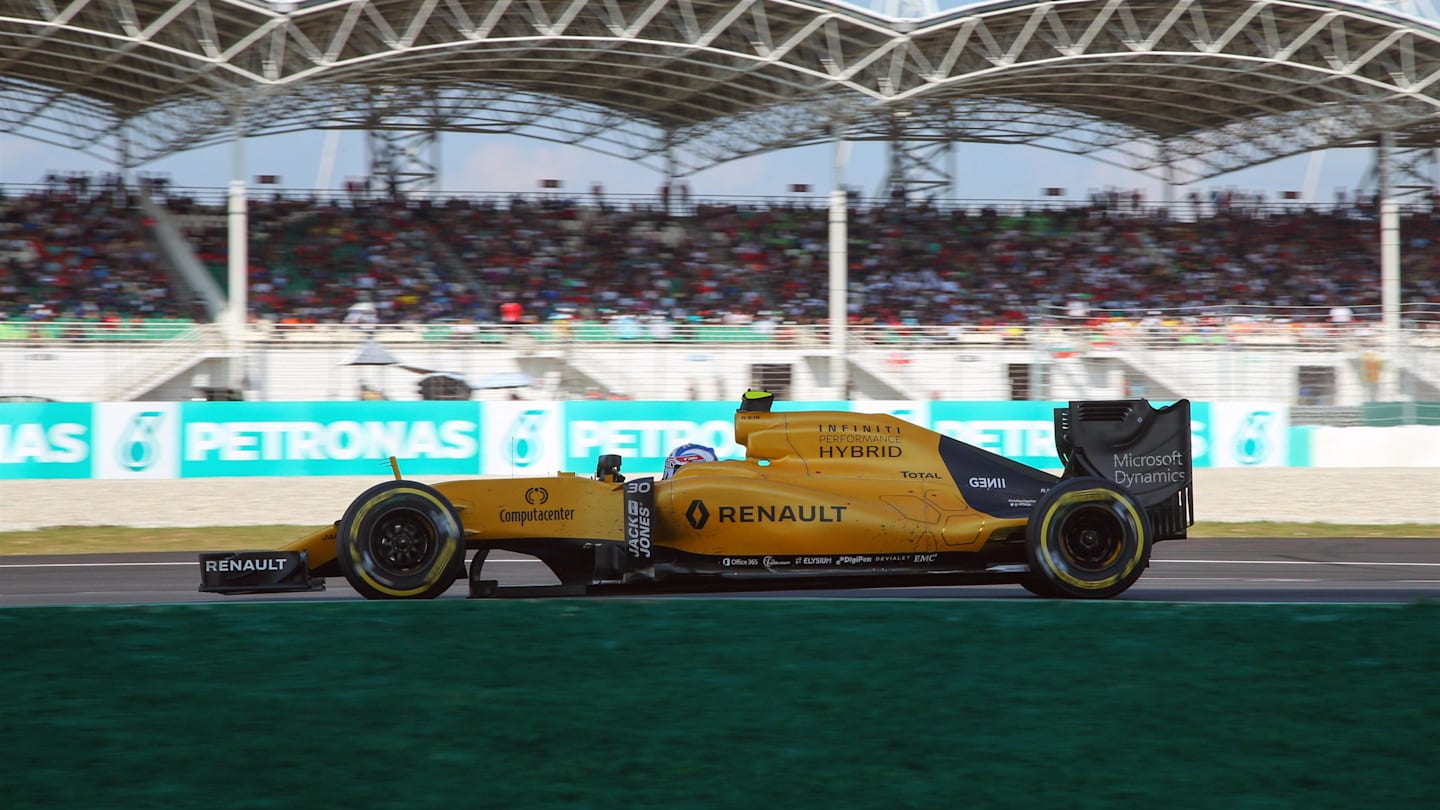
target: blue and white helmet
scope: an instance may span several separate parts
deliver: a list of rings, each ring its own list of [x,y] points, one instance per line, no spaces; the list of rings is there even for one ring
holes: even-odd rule
[[[716,453],[712,448],[697,444],[685,444],[674,449],[666,459],[662,479],[670,479],[680,467],[693,462],[708,462],[717,460]]]

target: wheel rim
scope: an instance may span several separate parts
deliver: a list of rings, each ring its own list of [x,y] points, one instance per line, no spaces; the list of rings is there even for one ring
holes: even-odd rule
[[[369,555],[381,569],[391,574],[402,576],[410,574],[424,567],[436,549],[436,532],[431,522],[418,512],[406,509],[398,509],[386,514],[371,534],[369,545]]]
[[[1059,546],[1066,563],[1076,569],[1092,572],[1101,572],[1112,566],[1119,560],[1126,544],[1129,532],[1124,521],[1111,510],[1093,506],[1080,509],[1065,522],[1061,531]]]

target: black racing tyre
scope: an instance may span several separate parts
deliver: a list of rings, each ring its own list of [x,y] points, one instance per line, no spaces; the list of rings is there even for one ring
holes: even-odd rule
[[[1066,594],[1041,575],[1032,574],[1019,581],[1026,590],[1035,595],[1044,598],[1063,598]]]
[[[336,552],[339,568],[352,587],[367,599],[431,599],[446,591],[463,572],[464,549],[463,532],[456,510],[443,495],[427,485],[405,480],[391,480],[370,488],[351,503],[338,527]]]
[[[1032,594],[1076,598],[1108,598],[1123,592],[1136,582],[1148,565],[1153,541],[1148,515],[1131,494],[1118,484],[1099,478],[1083,477],[1062,480],[1045,494],[1033,508],[1027,528],[1026,549],[1033,582],[1023,584]]]

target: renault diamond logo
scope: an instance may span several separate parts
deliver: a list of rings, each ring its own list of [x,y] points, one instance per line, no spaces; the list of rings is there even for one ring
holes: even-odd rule
[[[708,509],[701,500],[695,499],[688,507],[685,514],[687,520],[692,527],[697,530],[702,530],[708,521],[710,514]]]

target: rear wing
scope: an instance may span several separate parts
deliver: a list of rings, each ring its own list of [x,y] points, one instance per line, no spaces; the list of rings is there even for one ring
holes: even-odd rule
[[[1194,519],[1190,402],[1184,399],[1159,409],[1142,399],[1070,402],[1068,407],[1055,409],[1055,438],[1057,453],[1064,466],[1063,478],[1087,475],[1102,477],[1124,486],[1147,511],[1157,540],[1183,538]]]

